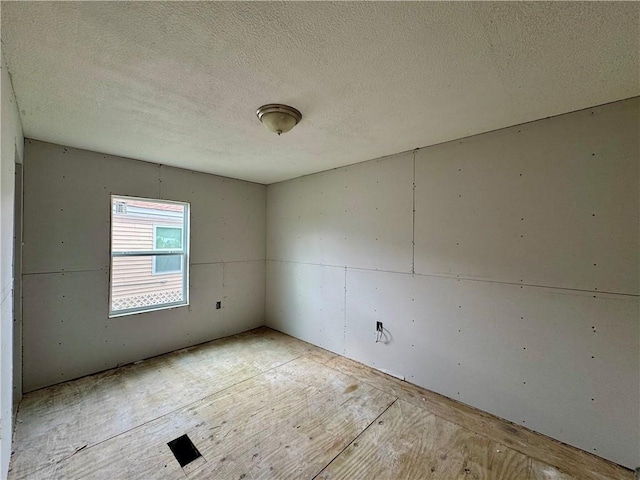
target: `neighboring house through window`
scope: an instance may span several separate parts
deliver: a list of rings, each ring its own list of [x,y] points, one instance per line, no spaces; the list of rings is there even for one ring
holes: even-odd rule
[[[112,196],[111,207],[111,261],[110,316],[116,316],[187,305],[188,301],[189,203],[118,196]]]
[[[154,234],[153,241],[156,250],[171,250],[182,249],[183,241],[183,228],[174,226],[162,226],[154,225]],[[155,256],[153,262],[153,275],[182,272],[182,260],[180,255],[168,255],[166,256]]]

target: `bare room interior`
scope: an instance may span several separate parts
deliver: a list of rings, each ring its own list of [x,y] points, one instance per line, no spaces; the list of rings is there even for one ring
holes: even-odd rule
[[[640,3],[625,2],[2,2],[1,9],[0,281],[0,479],[310,479],[396,479],[639,480],[640,469]]]

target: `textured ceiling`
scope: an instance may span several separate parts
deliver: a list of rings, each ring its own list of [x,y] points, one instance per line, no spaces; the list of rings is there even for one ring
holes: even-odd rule
[[[26,137],[269,184],[269,183],[629,97],[639,95],[639,3],[388,3],[32,2],[2,2],[2,41],[5,58],[12,77]],[[256,107],[269,102],[289,103],[303,112],[303,120],[294,130],[280,138],[267,131],[255,117]]]

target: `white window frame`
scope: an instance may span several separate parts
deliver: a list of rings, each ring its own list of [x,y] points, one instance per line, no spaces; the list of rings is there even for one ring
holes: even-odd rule
[[[190,244],[189,240],[190,224],[190,204],[186,202],[172,201],[168,200],[118,195],[110,195],[110,228],[109,232],[110,250],[109,297],[109,318],[117,317],[187,306],[189,305],[189,252]],[[182,265],[183,281],[183,300],[178,302],[173,302],[135,308],[112,311],[112,295],[113,291],[112,280],[113,258],[130,256],[134,257],[145,256],[150,256],[154,257],[161,255],[183,255]],[[113,251],[112,238],[113,240],[113,231],[114,199],[120,199],[172,204],[178,204],[184,206],[184,214],[183,225],[177,227],[182,228],[182,249],[155,249],[155,224],[154,227],[154,241],[152,250]]]
[[[159,251],[172,250],[170,249],[159,249],[155,246],[156,244],[156,236],[157,228],[171,228],[180,229],[182,234],[183,244],[184,247],[184,229],[182,225],[171,225],[153,224],[153,240],[154,250]],[[158,254],[153,257],[152,268],[152,275],[164,275],[171,274],[182,273],[184,266],[181,262],[180,269],[171,271],[164,271],[158,272],[156,268],[156,262],[158,258]]]

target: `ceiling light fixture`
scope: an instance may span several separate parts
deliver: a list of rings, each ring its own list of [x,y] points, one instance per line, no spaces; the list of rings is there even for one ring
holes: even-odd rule
[[[271,131],[280,135],[289,131],[302,120],[302,114],[296,109],[287,105],[277,104],[268,104],[259,108],[256,113],[261,122]]]

